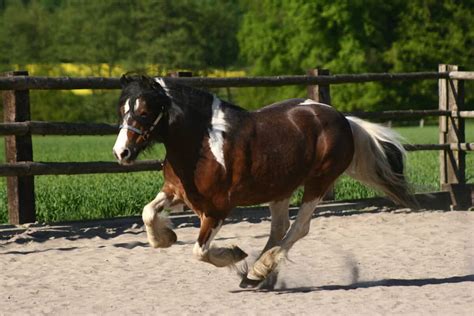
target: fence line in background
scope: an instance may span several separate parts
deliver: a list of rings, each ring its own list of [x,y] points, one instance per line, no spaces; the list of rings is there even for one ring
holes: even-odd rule
[[[117,125],[102,123],[76,123],[56,122],[34,121],[24,121],[26,122],[0,123],[0,135],[24,135],[30,133],[33,135],[113,135],[117,134],[119,130]],[[391,111],[365,112],[342,112],[347,116],[355,116],[360,118],[383,119],[417,119],[427,117],[437,117],[442,116],[468,118],[474,118],[474,111],[458,111],[436,110],[407,110]]]
[[[9,218],[10,223],[17,224],[35,221],[34,175],[74,174],[128,172],[161,170],[161,161],[142,161],[130,166],[122,166],[112,162],[74,162],[70,163],[52,162],[33,162],[32,155],[31,135],[109,135],[118,133],[118,126],[107,124],[48,122],[30,121],[29,89],[120,89],[119,78],[86,77],[88,78],[51,77],[29,77],[27,72],[11,72],[0,78],[0,90],[9,90],[3,92],[4,108],[4,123],[0,125],[0,135],[6,135],[6,164],[0,165],[0,176],[7,176],[7,187]],[[470,197],[471,187],[465,183],[465,151],[473,151],[474,143],[465,143],[464,119],[474,117],[474,111],[464,111],[464,89],[463,80],[474,80],[474,72],[459,71],[458,66],[448,65],[440,65],[438,72],[417,72],[419,73],[331,75],[328,69],[310,69],[306,76],[249,77],[241,78],[208,78],[190,77],[190,73],[175,73],[170,79],[185,84],[201,87],[273,87],[287,85],[306,85],[308,89],[308,97],[323,103],[331,104],[330,84],[358,83],[377,81],[424,80],[439,80],[439,105],[437,110],[418,110],[344,113],[364,118],[383,119],[409,119],[435,116],[439,116],[439,144],[408,144],[404,145],[408,151],[423,150],[440,150],[440,184],[442,189],[450,192],[452,204],[456,208],[462,208],[472,204]]]
[[[109,173],[137,172],[146,171],[162,171],[162,161],[157,161],[149,160],[147,161],[138,161],[131,165],[120,165],[114,162],[105,162],[101,161],[91,162],[40,162],[24,161],[16,163],[6,164],[0,164],[0,176],[18,176],[22,177],[26,176],[43,175],[71,175],[86,174]]]
[[[325,85],[336,84],[359,83],[379,81],[386,82],[394,81],[447,79],[451,76],[449,72],[416,72],[414,73],[378,73],[356,74],[325,75],[287,76],[240,77],[224,78],[190,77],[177,77],[169,78],[182,84],[199,87],[213,88],[236,87],[274,87],[290,85]],[[121,88],[119,78],[91,77],[76,78],[68,77],[39,77],[23,75],[17,75],[13,77],[0,77],[0,90],[55,90],[62,89],[66,90],[75,89],[117,89]]]

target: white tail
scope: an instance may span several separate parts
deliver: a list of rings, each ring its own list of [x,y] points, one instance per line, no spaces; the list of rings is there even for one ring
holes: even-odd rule
[[[402,205],[412,207],[417,207],[416,201],[410,193],[409,187],[404,175],[404,166],[406,153],[400,141],[402,139],[400,135],[391,129],[353,117],[347,117],[353,133],[355,150],[353,159],[349,167],[346,171],[348,175],[361,182],[383,192],[395,202]]]

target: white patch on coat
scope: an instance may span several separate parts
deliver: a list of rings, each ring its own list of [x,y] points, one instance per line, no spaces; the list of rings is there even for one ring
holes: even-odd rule
[[[224,221],[219,221],[217,226],[215,228],[211,229],[211,233],[207,241],[201,246],[203,247],[199,246],[199,242],[196,242],[193,248],[193,255],[197,257],[198,259],[204,257],[207,250],[208,251],[209,250],[211,243],[219,231],[222,226],[223,222]]]
[[[223,133],[227,131],[228,124],[225,119],[225,115],[221,107],[221,100],[215,96],[214,97],[212,105],[212,110],[211,127],[209,130],[209,143],[210,149],[216,160],[224,169],[226,168],[225,163],[223,147],[224,145],[224,137]]]
[[[314,101],[315,100],[309,99],[307,99],[303,102],[299,104],[302,105],[310,105],[314,104],[321,105],[329,107],[331,107],[330,105]]]
[[[170,98],[169,89],[166,84],[164,80],[164,78],[158,77],[156,77],[155,80],[164,90],[166,95]]]
[[[127,128],[122,128],[119,133],[117,137],[116,141],[113,147],[113,150],[117,157],[121,157],[121,153],[128,147],[126,146],[128,139],[127,132]],[[124,105],[124,113],[122,126],[126,126],[127,117],[130,110],[130,102],[129,104],[130,99],[127,99]]]

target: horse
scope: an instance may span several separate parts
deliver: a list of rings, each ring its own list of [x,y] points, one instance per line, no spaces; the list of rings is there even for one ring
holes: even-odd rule
[[[271,226],[269,238],[261,253],[253,265],[243,272],[240,287],[260,287],[272,272],[276,273],[279,265],[296,242],[308,234],[313,212],[334,182],[344,173],[383,192],[398,204],[413,206],[416,202],[411,194],[404,173],[405,152],[398,134],[388,128],[353,117],[346,117],[331,106],[308,99],[291,99],[272,104],[252,112],[225,101],[206,91],[179,84],[167,78],[132,75],[123,75],[120,80],[122,89],[118,104],[118,113],[122,123],[112,152],[120,164],[132,164],[143,150],[156,143],[163,143],[167,154],[163,163],[164,184],[157,196],[143,208],[142,216],[149,243],[154,248],[169,247],[177,241],[177,237],[164,213],[164,209],[174,210],[186,206],[193,210],[200,219],[200,230],[192,252],[198,259],[218,267],[233,266],[248,256],[239,246],[215,247],[210,245],[226,218],[234,207],[268,203],[271,214]],[[299,187],[305,188],[296,220],[290,225],[288,208],[291,195]]]

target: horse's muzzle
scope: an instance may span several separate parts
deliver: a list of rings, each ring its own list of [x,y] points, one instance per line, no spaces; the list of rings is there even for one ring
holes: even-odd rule
[[[124,165],[128,165],[132,164],[135,160],[138,154],[138,152],[137,151],[132,149],[133,148],[114,148],[113,153],[119,164]]]

